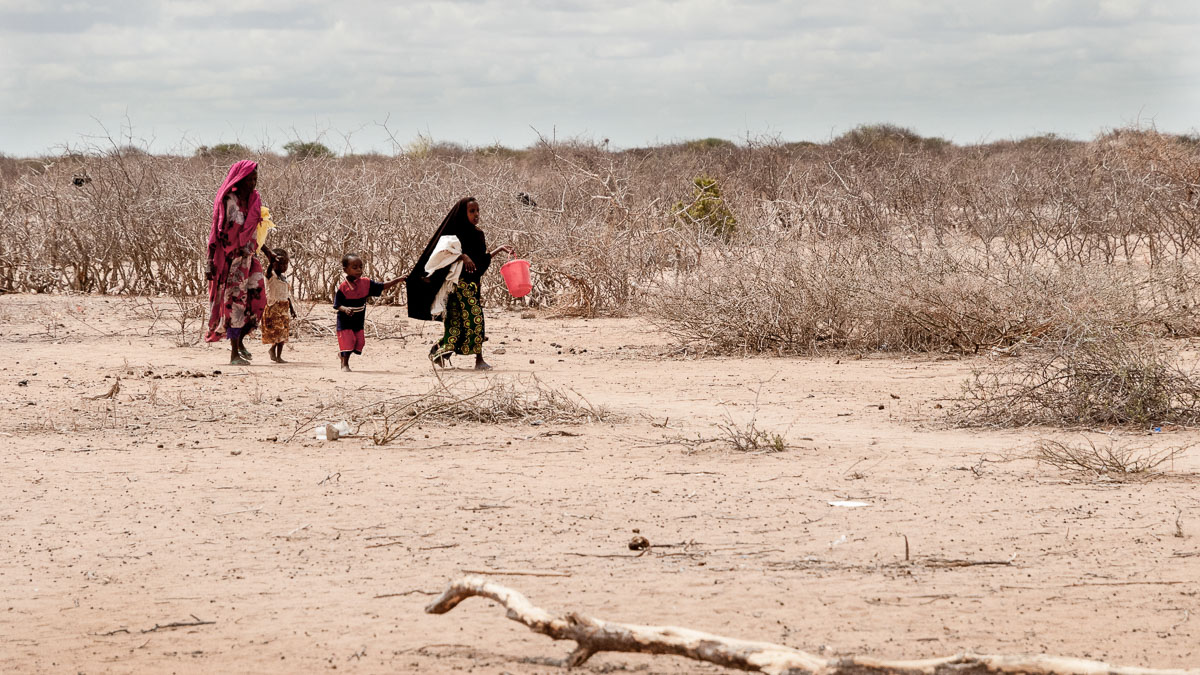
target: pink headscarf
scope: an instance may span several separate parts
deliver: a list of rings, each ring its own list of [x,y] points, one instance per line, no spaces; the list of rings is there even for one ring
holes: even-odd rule
[[[232,165],[214,200],[212,226],[208,240],[210,246],[218,241],[220,235],[230,223],[226,223],[226,215],[225,200],[236,184],[257,170],[257,163],[250,160],[240,160]],[[228,241],[235,249],[244,246],[255,233],[260,218],[261,202],[258,192],[254,191],[250,196],[245,221],[237,232],[229,231]]]
[[[233,252],[243,247],[255,237],[257,226],[261,219],[261,198],[256,190],[249,196],[247,211],[242,225],[226,221],[226,212],[225,201],[234,186],[257,169],[257,163],[250,160],[241,160],[232,165],[214,200],[211,231],[208,238],[210,262],[214,272],[214,281],[219,280],[222,284],[228,271],[228,261]],[[223,233],[226,243],[224,247],[218,245]]]

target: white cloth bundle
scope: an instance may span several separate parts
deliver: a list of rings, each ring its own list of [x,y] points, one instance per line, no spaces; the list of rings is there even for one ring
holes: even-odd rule
[[[431,316],[438,318],[444,313],[447,299],[449,295],[458,282],[463,268],[463,263],[460,259],[462,252],[460,240],[454,236],[441,236],[438,241],[425,266],[425,273],[428,275],[449,265],[449,270],[445,280],[436,295],[430,310]]]

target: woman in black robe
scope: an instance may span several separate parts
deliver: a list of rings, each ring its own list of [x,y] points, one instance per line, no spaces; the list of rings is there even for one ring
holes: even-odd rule
[[[486,339],[480,291],[480,280],[490,266],[493,255],[503,252],[512,255],[514,249],[507,244],[488,252],[484,233],[478,226],[480,219],[479,203],[472,197],[464,197],[454,205],[430,240],[406,281],[409,318],[421,320],[436,320],[431,311],[438,293],[460,260],[459,278],[446,298],[444,312],[439,314],[445,326],[445,336],[430,349],[430,357],[437,365],[447,366],[451,354],[474,354],[476,359],[475,369],[490,369],[483,356],[483,343]],[[457,237],[462,253],[450,263],[427,274],[426,266],[442,238]]]

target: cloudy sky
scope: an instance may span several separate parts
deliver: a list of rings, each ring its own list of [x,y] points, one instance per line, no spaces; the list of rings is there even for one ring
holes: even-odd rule
[[[166,153],[226,141],[278,148],[290,140],[320,140],[339,151],[392,150],[389,133],[404,145],[422,133],[440,141],[527,147],[539,133],[610,140],[615,148],[713,136],[735,139],[768,135],[791,140],[822,141],[863,123],[889,122],[966,143],[1052,132],[1079,138],[1139,121],[1173,133],[1200,130],[1200,2],[1185,0],[465,0],[438,2],[267,0],[124,0],[0,0],[0,152],[16,156],[95,141],[106,134]]]

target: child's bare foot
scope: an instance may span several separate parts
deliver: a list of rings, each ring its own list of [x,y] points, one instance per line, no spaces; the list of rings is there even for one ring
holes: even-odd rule
[[[348,364],[342,364],[340,368],[342,371],[347,372],[351,372],[351,369]]]
[[[287,363],[286,359],[285,361],[281,356],[274,355],[276,354],[271,354],[270,356],[271,360],[277,363]]]

